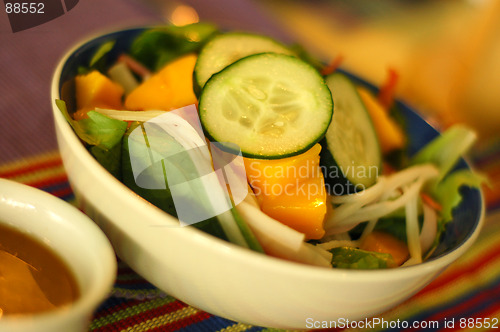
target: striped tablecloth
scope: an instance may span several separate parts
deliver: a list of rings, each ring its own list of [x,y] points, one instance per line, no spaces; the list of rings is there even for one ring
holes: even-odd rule
[[[82,37],[106,28],[130,25],[153,24],[163,21],[166,15],[162,10],[150,10],[144,3],[176,4],[176,1],[108,0],[82,1],[68,13],[43,25],[18,33],[12,33],[6,15],[0,15],[0,92],[0,110],[2,117],[0,124],[0,177],[28,184],[46,191],[71,203],[75,202],[58,151],[46,152],[57,147],[52,123],[49,90],[51,74],[58,60],[67,48]],[[421,292],[397,307],[377,317],[386,321],[402,320],[420,322],[437,321],[440,327],[455,319],[455,328],[460,329],[460,319],[479,318],[500,318],[500,217],[490,216],[480,238],[470,251]],[[195,331],[260,331],[268,329],[243,324],[214,316],[187,305],[160,291],[134,272],[124,262],[120,262],[115,285],[109,297],[95,313],[90,331],[172,331],[176,330]],[[288,38],[276,28],[276,24],[250,0],[188,0],[187,3],[195,7],[202,19],[216,22],[224,27],[257,31],[274,36],[286,42]],[[500,163],[489,160],[487,156],[481,161],[500,188]],[[488,203],[491,208],[500,208],[500,191],[490,190],[488,194]]]
[[[430,330],[443,330],[445,322],[454,322],[454,328],[446,328],[446,331],[471,329],[473,319],[482,319],[489,318],[489,322],[497,322],[496,327],[500,330],[500,219],[492,214],[487,219],[480,237],[470,250],[434,281],[407,301],[371,321],[388,322],[407,321],[411,326],[414,322],[420,326],[428,325],[438,327]],[[271,331],[271,329],[243,324],[215,316],[192,307],[166,294],[149,283],[133,271],[124,262],[120,261],[115,284],[111,294],[95,313],[89,331]],[[59,153],[55,151],[0,165],[0,177],[24,183],[44,190],[70,203],[75,203]],[[498,173],[498,166],[488,168],[491,174]],[[365,330],[388,330],[379,325]],[[489,207],[497,206],[492,199]]]

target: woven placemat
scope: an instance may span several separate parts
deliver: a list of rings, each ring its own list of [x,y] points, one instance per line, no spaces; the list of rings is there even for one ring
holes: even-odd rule
[[[500,320],[500,221],[489,218],[478,240],[469,251],[428,286],[408,300],[391,310],[376,317],[379,321],[392,322],[403,321],[421,326],[434,326],[439,328],[426,330],[443,330],[445,322],[454,322],[454,330],[468,329],[471,325],[467,325],[473,318]],[[240,323],[206,313],[182,302],[159,290],[133,271],[123,262],[119,261],[116,281],[111,294],[95,313],[89,331],[245,331],[279,331]],[[0,165],[0,177],[9,179],[42,189],[66,201],[74,204],[74,197],[58,152],[56,151]],[[365,330],[398,330],[379,325]],[[355,329],[336,329],[349,331]],[[446,331],[453,330],[447,327]],[[494,207],[496,202],[491,202]]]

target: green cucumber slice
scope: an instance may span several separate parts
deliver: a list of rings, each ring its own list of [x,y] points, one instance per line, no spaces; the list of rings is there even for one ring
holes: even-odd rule
[[[329,126],[332,117],[333,109],[331,93],[320,74],[310,65],[295,57],[272,53],[263,53],[241,59],[210,78],[202,92],[199,102],[200,120],[208,137],[223,144],[232,143],[238,146],[244,156],[265,159],[281,158],[298,154],[307,150],[321,139]]]
[[[339,195],[351,193],[367,188],[375,183],[380,172],[382,163],[381,151],[377,135],[371,118],[358,94],[355,86],[348,77],[340,73],[334,73],[327,76],[325,80],[332,93],[334,104],[334,116],[322,142],[323,147],[320,160],[325,177],[325,182],[330,193]]]
[[[123,179],[126,185],[140,196],[175,217],[179,217],[177,207],[182,214],[182,206],[176,205],[173,194],[177,194],[177,202],[195,211],[196,216],[214,216],[213,201],[228,201],[230,197],[225,197],[222,190],[217,190],[216,186],[221,186],[216,178],[215,183],[199,182],[193,182],[192,179],[198,179],[212,171],[212,165],[206,161],[208,149],[196,149],[204,146],[205,142],[191,125],[183,119],[172,117],[167,125],[166,120],[159,125],[149,125],[145,123],[134,123],[127,132],[124,141]],[[212,233],[233,243],[260,252],[264,251],[250,229],[239,215],[234,206],[216,216],[201,221],[200,225],[196,222],[189,224]],[[172,191],[172,185],[191,182],[182,190]],[[163,159],[167,150],[170,156]],[[169,183],[173,179],[180,183]]]
[[[194,88],[198,93],[212,75],[220,71],[229,65],[242,58],[253,54],[269,52],[292,55],[295,54],[285,46],[269,37],[246,33],[226,33],[215,37],[208,42],[201,50],[196,63],[194,71]]]
[[[145,165],[149,165],[150,161],[146,158],[141,158],[142,156],[134,155],[132,145],[134,141],[128,139],[135,130],[140,129],[141,123],[135,122],[130,125],[123,138],[121,157],[122,182],[130,189],[147,201],[173,216],[177,217],[173,199],[168,186],[164,189],[147,189],[138,185],[134,175],[131,161],[135,159],[136,161],[140,160]],[[159,170],[161,170],[161,163],[157,163],[148,167],[144,166],[144,172],[140,175],[145,182],[156,182],[158,183],[165,182],[163,175]],[[173,140],[165,141],[165,144],[174,148],[178,148],[179,144]]]

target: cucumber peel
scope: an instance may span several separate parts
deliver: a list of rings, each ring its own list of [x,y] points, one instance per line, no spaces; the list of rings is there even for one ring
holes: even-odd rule
[[[333,104],[331,94],[322,77],[312,66],[295,57],[273,53],[263,53],[246,57],[234,63],[211,77],[203,89],[199,102],[200,119],[207,136],[222,144],[231,143],[237,145],[245,157],[268,159],[282,158],[299,154],[307,150],[321,140],[329,125],[333,114]]]
[[[193,83],[195,92],[198,94],[212,75],[220,71],[229,65],[244,57],[255,54],[268,52],[292,55],[294,55],[294,52],[282,44],[270,37],[247,33],[235,32],[218,35],[211,39],[201,50],[196,63],[193,75]]]
[[[370,116],[357,92],[355,85],[344,75],[340,73],[334,73],[327,76],[325,80],[332,93],[335,107],[332,121],[322,142],[323,147],[320,160],[325,177],[325,182],[330,192],[337,195],[356,192],[367,188],[375,183],[381,170],[382,156],[377,134]]]

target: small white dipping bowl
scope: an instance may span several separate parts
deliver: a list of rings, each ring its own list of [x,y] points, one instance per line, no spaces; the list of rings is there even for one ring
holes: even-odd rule
[[[298,264],[259,254],[233,245],[191,227],[178,227],[177,220],[142,199],[104,169],[90,154],[76,135],[55,104],[55,99],[61,99],[61,85],[73,78],[79,65],[87,66],[94,51],[106,41],[117,40],[111,56],[116,58],[144,28],[132,28],[104,34],[82,41],[66,53],[55,70],[51,90],[53,112],[59,147],[69,179],[81,207],[107,234],[120,258],[154,285],[182,301],[207,312],[230,319],[259,326],[302,329],[311,327],[311,322],[343,319],[358,320],[378,314],[402,302],[421,289],[467,250],[479,234],[484,208],[481,193],[476,190],[468,191],[450,230],[446,233],[441,245],[432,258],[420,265],[387,270],[355,270],[329,269]],[[437,135],[437,131],[405,105],[399,104],[409,126],[410,151],[414,151]],[[468,167],[463,161],[460,167]]]
[[[98,306],[109,294],[116,276],[116,258],[111,245],[106,237],[95,223],[75,207],[54,196],[35,188],[0,178],[0,223],[11,227],[45,244],[64,261],[76,278],[80,294],[76,301],[69,305],[57,308],[43,313],[6,316],[0,317],[0,332],[79,332],[88,331],[91,317]]]

